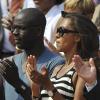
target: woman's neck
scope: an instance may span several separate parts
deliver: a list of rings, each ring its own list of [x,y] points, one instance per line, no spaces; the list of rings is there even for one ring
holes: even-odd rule
[[[77,55],[76,48],[74,48],[69,52],[65,53],[66,64],[68,65],[72,62],[72,58],[76,53]]]

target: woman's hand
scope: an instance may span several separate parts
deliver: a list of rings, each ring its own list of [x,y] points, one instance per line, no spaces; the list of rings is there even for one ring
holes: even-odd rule
[[[74,65],[75,68],[79,76],[83,78],[85,81],[86,82],[89,84],[93,84],[96,80],[96,68],[92,57],[91,59],[90,57],[89,62],[84,62],[79,55],[74,55],[73,59]]]

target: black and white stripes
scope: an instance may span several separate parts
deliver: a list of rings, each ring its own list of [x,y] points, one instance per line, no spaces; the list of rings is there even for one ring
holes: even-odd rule
[[[72,82],[72,78],[75,72],[75,71],[73,68],[69,70],[66,74],[59,78],[58,79],[55,75],[53,78],[51,78],[52,83],[53,81],[54,87],[56,87],[59,93],[63,95],[66,100],[73,100],[74,94],[74,87]],[[49,98],[46,90],[42,90],[41,93],[42,100],[51,100],[53,99],[50,99],[50,96]]]

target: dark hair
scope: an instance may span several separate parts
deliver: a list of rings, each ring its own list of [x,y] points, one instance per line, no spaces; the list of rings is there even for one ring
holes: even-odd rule
[[[96,56],[96,54],[95,54],[99,49],[99,40],[97,27],[92,23],[92,21],[83,15],[78,14],[74,13],[69,13],[71,14],[66,13],[68,14],[64,14],[66,15],[62,17],[65,18],[70,18],[71,20],[73,29],[78,31],[77,35],[78,34],[79,34],[81,39],[80,40],[78,43],[77,47],[77,51],[80,56],[84,59],[88,59],[88,58]]]
[[[44,32],[46,24],[46,20],[45,15],[42,13],[43,12],[36,8],[27,8],[22,10],[16,15],[18,16],[15,16],[15,19],[18,18],[23,22],[25,23],[23,24],[27,24],[28,27],[32,26],[36,26],[40,28],[41,30],[42,36],[44,33]]]
[[[55,4],[59,5],[60,4],[66,0],[55,0]]]

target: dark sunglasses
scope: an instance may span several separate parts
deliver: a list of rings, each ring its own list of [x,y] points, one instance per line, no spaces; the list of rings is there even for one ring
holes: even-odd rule
[[[80,32],[74,30],[70,30],[63,27],[59,27],[58,29],[57,27],[57,32],[61,38],[64,34],[68,34],[73,33],[75,34]]]

